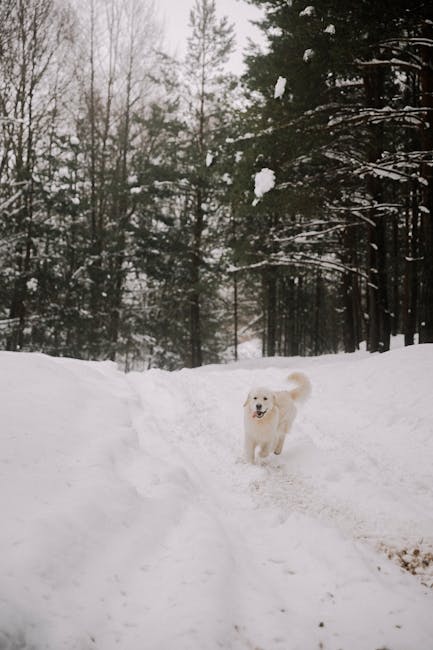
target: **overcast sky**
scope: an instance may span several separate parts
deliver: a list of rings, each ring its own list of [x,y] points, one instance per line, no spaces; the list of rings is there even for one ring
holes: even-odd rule
[[[250,21],[258,18],[260,14],[258,9],[241,0],[216,0],[217,13],[219,17],[226,15],[231,22],[235,23],[237,50],[231,59],[229,67],[233,72],[238,73],[243,72],[242,59],[242,51],[246,44],[248,37],[260,40],[260,33],[258,29],[251,25]],[[157,10],[165,25],[165,45],[171,54],[177,53],[180,57],[184,52],[188,35],[189,14],[195,0],[156,0]]]

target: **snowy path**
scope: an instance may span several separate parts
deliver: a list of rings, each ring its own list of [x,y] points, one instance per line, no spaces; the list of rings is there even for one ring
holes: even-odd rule
[[[131,650],[316,650],[431,650],[433,646],[433,591],[422,584],[433,582],[429,566],[420,578],[403,571],[376,548],[420,549],[420,557],[432,548],[433,458],[431,386],[433,346],[423,346],[376,357],[340,357],[295,361],[313,380],[314,396],[301,413],[282,456],[253,467],[242,462],[242,402],[250,385],[258,382],[283,389],[285,376],[295,367],[280,359],[268,368],[261,362],[167,373],[159,371],[121,375],[109,364],[89,364],[34,355],[0,355],[2,411],[5,428],[1,501],[2,518],[8,525],[0,536],[0,649]],[[23,395],[27,408],[20,410]]]
[[[298,423],[298,436],[293,436],[282,459],[272,459],[261,467],[249,467],[240,462],[241,405],[252,374],[244,370],[186,371],[169,376],[156,371],[131,378],[141,398],[143,414],[135,426],[142,432],[141,443],[149,454],[158,447],[157,457],[185,471],[190,489],[183,506],[186,520],[176,523],[184,532],[191,524],[187,517],[194,511],[189,547],[191,564],[183,575],[198,598],[212,604],[208,618],[203,611],[188,610],[188,616],[178,618],[175,606],[171,640],[164,639],[154,647],[178,647],[179,636],[187,639],[184,647],[218,647],[236,647],[287,648],[326,647],[367,648],[372,628],[377,630],[376,646],[405,647],[416,638],[428,648],[433,638],[428,605],[413,603],[404,615],[408,578],[370,549],[352,541],[363,537],[392,545],[417,543],[420,537],[431,542],[433,530],[430,519],[433,491],[430,462],[421,449],[415,448],[413,466],[405,467],[408,458],[389,451],[389,439],[380,441],[384,448],[371,454],[368,445],[377,439],[377,410],[370,407],[363,421],[353,422],[350,443],[341,449],[338,444],[348,439],[346,397],[340,394],[341,416],[331,415],[322,402],[330,398],[319,389],[316,403],[306,408]],[[229,610],[218,613],[222,624],[208,639],[211,623],[219,620],[214,604],[227,606],[227,597],[231,602]],[[313,381],[339,372],[324,366],[310,371]],[[412,488],[405,498],[404,487],[411,482],[414,470],[419,476],[415,502]],[[177,557],[179,539],[175,534],[166,557]],[[261,381],[269,375],[268,383],[275,385],[275,370],[256,372]],[[152,408],[154,400],[157,405],[170,404],[170,409],[157,414]],[[427,634],[420,632],[420,617],[423,610]],[[277,371],[282,386],[287,370]],[[344,367],[344,375],[353,377],[353,368]],[[187,630],[198,635],[192,646]],[[374,368],[369,367],[366,379],[373,378]],[[338,430],[325,431],[331,422]],[[205,577],[211,565],[213,579]],[[343,383],[349,393],[353,388],[351,384]],[[191,603],[191,592],[183,601]],[[371,434],[362,438],[364,428]],[[426,528],[418,527],[425,518]],[[232,562],[227,571],[227,558]]]

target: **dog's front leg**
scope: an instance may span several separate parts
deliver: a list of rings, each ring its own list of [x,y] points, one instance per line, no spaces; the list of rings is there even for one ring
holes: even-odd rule
[[[255,458],[255,444],[251,439],[247,438],[245,438],[244,450],[245,456],[245,460],[250,463],[254,464]]]
[[[264,458],[268,456],[270,452],[269,444],[262,444],[260,448],[259,454],[261,458]]]

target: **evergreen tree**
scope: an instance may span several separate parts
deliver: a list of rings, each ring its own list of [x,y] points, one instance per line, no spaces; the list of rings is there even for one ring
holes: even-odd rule
[[[288,3],[266,2],[262,27],[269,38],[266,53],[255,52],[248,59],[247,84],[262,98],[250,111],[251,120],[247,128],[256,134],[250,141],[254,165],[271,168],[276,173],[277,189],[265,196],[257,206],[257,216],[265,233],[267,250],[262,251],[261,273],[266,276],[267,347],[273,354],[278,323],[273,323],[279,284],[285,285],[282,267],[303,268],[303,278],[296,272],[297,286],[309,287],[296,310],[303,322],[304,305],[315,294],[316,313],[319,295],[323,294],[324,304],[332,300],[331,314],[336,310],[341,313],[341,338],[347,351],[354,350],[365,331],[370,351],[388,350],[391,328],[397,332],[401,298],[398,277],[401,255],[399,223],[403,225],[406,199],[405,175],[401,173],[404,155],[411,143],[410,128],[418,121],[416,108],[407,110],[402,86],[403,71],[414,70],[408,59],[400,61],[387,54],[416,30],[429,11],[426,3],[390,2],[379,5],[365,1],[344,5],[324,0],[309,6],[297,0]],[[308,346],[310,350],[327,349],[317,339],[332,342],[322,318]],[[341,279],[337,291],[327,289],[332,278]],[[353,32],[362,36],[354,42]]]
[[[230,77],[224,74],[224,65],[234,46],[233,27],[226,18],[217,19],[215,0],[196,0],[190,15],[191,34],[189,38],[185,72],[185,85],[189,98],[186,107],[185,177],[188,183],[188,191],[186,197],[186,230],[185,235],[188,239],[189,270],[188,274],[189,284],[186,294],[189,305],[190,335],[190,365],[194,367],[203,364],[203,347],[206,340],[203,313],[206,292],[210,286],[212,261],[207,240],[211,240],[210,230],[218,226],[218,214],[222,203],[215,188],[215,178],[213,172],[214,157],[226,133],[225,124],[228,112],[227,95],[231,81]],[[215,241],[210,241],[211,247],[216,248]]]

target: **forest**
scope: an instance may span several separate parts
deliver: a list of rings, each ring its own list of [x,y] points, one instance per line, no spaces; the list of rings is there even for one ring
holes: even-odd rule
[[[392,335],[403,335],[405,345],[433,342],[433,7],[432,1],[315,0],[247,0],[262,10],[261,28],[265,45],[251,42],[245,56],[245,73],[239,77],[228,71],[227,61],[235,46],[235,29],[229,18],[220,15],[215,0],[195,0],[191,14],[186,58],[178,61],[164,52],[162,31],[151,0],[0,0],[0,350],[41,352],[84,359],[112,359],[126,369],[155,367],[174,369],[236,359],[241,342],[260,338],[263,356],[316,355],[357,350],[362,343],[371,353],[388,351]]]

